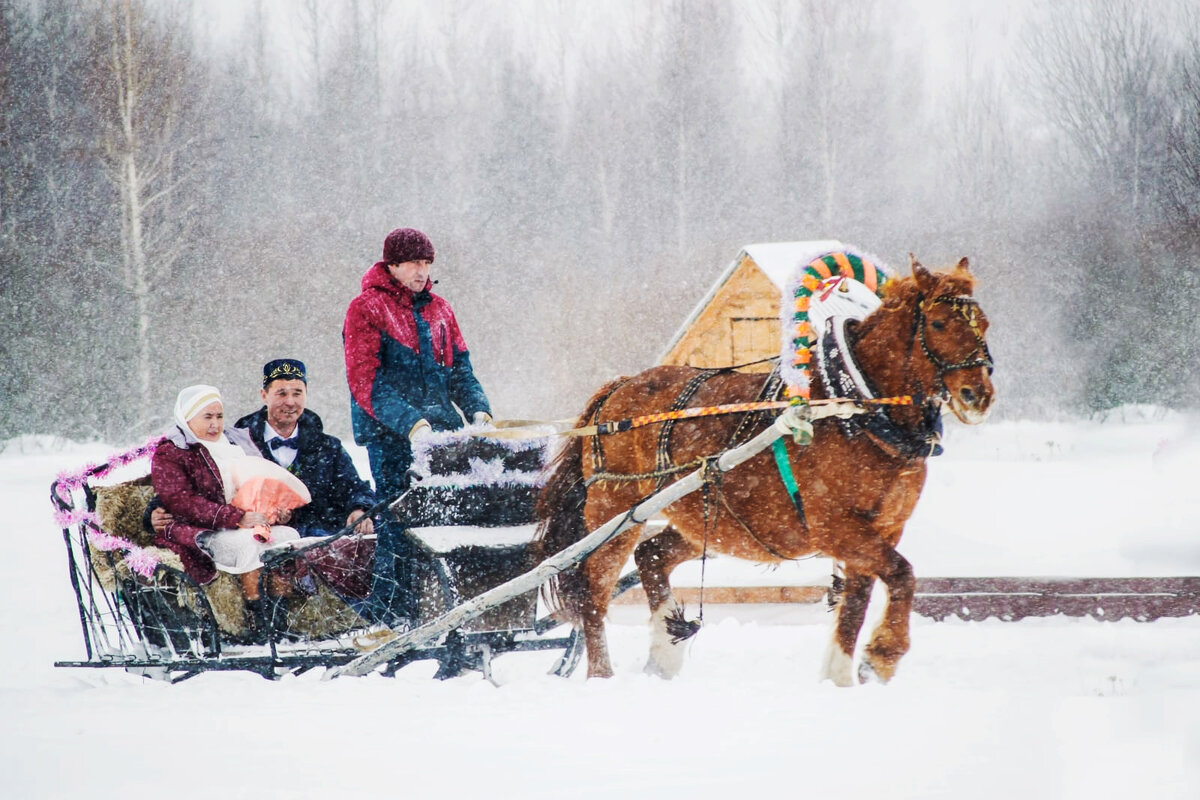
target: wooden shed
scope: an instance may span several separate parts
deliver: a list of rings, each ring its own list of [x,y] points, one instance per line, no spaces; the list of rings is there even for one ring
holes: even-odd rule
[[[709,368],[744,364],[779,355],[780,350],[780,300],[783,289],[797,266],[810,260],[815,254],[839,249],[844,246],[836,240],[767,243],[746,245],[725,269],[672,338],[659,360],[663,364]],[[747,371],[768,372],[772,364],[764,363],[749,367]]]

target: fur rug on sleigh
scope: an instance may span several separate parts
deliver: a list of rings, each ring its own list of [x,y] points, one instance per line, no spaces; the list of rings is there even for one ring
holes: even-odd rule
[[[113,486],[96,488],[96,514],[102,530],[138,546],[164,566],[182,571],[183,565],[178,555],[169,549],[155,544],[154,537],[142,525],[144,513],[155,492],[146,477]],[[339,597],[322,582],[317,581],[314,594],[296,593],[289,610],[288,627],[290,632],[308,638],[323,638],[365,626],[365,622]],[[215,580],[201,587],[222,633],[235,638],[245,635],[250,626],[249,612],[237,576],[218,571]],[[144,585],[163,580],[164,573],[157,571],[154,578],[146,578],[132,570],[121,552],[101,549],[89,544],[92,566],[98,580],[107,591],[115,591],[119,582],[133,581]],[[195,611],[200,607],[193,592],[178,592],[179,604]]]

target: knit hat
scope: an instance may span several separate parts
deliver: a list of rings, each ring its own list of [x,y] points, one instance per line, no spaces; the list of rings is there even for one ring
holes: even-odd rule
[[[305,364],[297,359],[284,358],[270,361],[263,366],[263,386],[264,390],[273,380],[300,380],[307,384]]]
[[[396,264],[410,261],[423,260],[433,261],[435,256],[434,246],[428,237],[418,230],[411,228],[399,228],[390,232],[385,239],[383,250],[383,261],[388,264]]]
[[[181,427],[186,428],[188,422],[214,401],[224,403],[218,389],[208,385],[194,385],[185,388],[179,392],[174,409],[174,419]]]

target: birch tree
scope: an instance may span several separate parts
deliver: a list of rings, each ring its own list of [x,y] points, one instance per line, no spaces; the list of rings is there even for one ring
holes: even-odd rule
[[[1020,163],[1016,157],[1010,118],[1011,102],[1005,91],[1006,80],[994,64],[989,63],[977,52],[981,29],[977,20],[969,20],[961,38],[958,53],[959,74],[939,106],[940,118],[936,136],[941,163],[945,169],[944,178],[950,207],[958,210],[957,219],[993,225],[1020,209],[1011,207],[1009,201],[1019,181]]]
[[[15,0],[0,0],[1,39],[0,82],[4,86],[0,109],[0,239],[0,363],[6,364],[1,381],[0,437],[28,432],[69,432],[83,436],[107,432],[102,422],[117,403],[93,392],[87,415],[63,411],[84,407],[80,397],[90,392],[79,373],[83,368],[96,378],[95,343],[86,336],[106,318],[117,280],[99,272],[94,266],[116,236],[102,222],[110,193],[98,164],[94,119],[82,84],[90,66],[91,25],[85,24],[88,9],[67,0],[45,0],[35,5]],[[73,335],[63,335],[66,320]]]
[[[188,181],[185,155],[197,131],[184,129],[189,71],[182,26],[178,18],[152,19],[140,0],[111,0],[102,6],[97,32],[104,47],[96,79],[96,97],[102,121],[101,143],[105,170],[116,192],[120,233],[120,276],[133,308],[135,382],[140,420],[148,420],[152,410],[152,327],[154,292],[171,277],[172,269],[187,245],[189,207],[179,191]]]
[[[909,99],[919,85],[920,73],[907,64],[900,63],[892,36],[880,26],[880,5],[874,0],[834,3],[811,0],[803,5],[802,33],[788,56],[799,61],[788,73],[790,91],[799,95],[788,109],[797,116],[783,121],[790,134],[805,142],[812,171],[812,199],[817,209],[815,227],[823,231],[853,230],[854,225],[867,221],[875,237],[880,236],[878,210],[888,208],[887,192],[897,183],[898,155],[907,153],[912,142],[903,139],[911,131],[913,102]]]

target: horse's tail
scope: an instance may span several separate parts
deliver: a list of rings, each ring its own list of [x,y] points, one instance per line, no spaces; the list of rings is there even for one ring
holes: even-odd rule
[[[537,502],[538,529],[533,543],[533,554],[538,562],[581,540],[589,533],[584,516],[587,491],[582,472],[584,438],[569,438],[552,463],[551,472]],[[579,621],[587,596],[587,581],[582,562],[560,573],[541,587],[542,600],[554,615],[565,621]],[[621,381],[613,381],[593,396],[578,422],[579,426],[590,424],[595,412]]]

